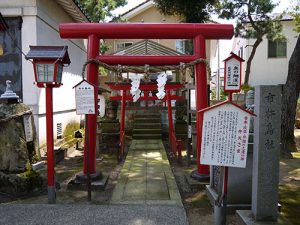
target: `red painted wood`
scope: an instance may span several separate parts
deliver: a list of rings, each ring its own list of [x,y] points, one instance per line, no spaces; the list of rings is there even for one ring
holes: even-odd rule
[[[48,187],[54,187],[55,183],[54,174],[54,147],[53,128],[53,91],[52,87],[46,87],[46,123],[47,151],[47,171]]]
[[[131,88],[131,84],[129,83],[106,83],[107,87],[108,85],[110,89],[115,90],[130,90]],[[141,83],[139,87],[139,89],[143,91],[145,90],[149,91],[150,90],[157,90],[157,84],[155,83],[151,83],[145,84]],[[167,83],[165,86],[165,90],[173,90],[180,89],[185,87],[184,84],[177,83],[169,84]]]
[[[84,174],[86,174],[88,168],[89,170],[90,175],[91,174],[96,172],[96,148],[97,126],[97,114],[90,114],[85,116],[89,117],[88,118],[88,131],[87,129],[89,139],[88,142],[88,154],[89,152],[88,160],[85,159],[84,162],[88,162],[88,165],[84,164]],[[95,89],[95,106],[99,105],[98,104],[97,102],[98,96],[98,66],[94,64],[88,64],[87,67],[87,81],[94,85],[95,86],[94,91]],[[88,38],[88,50],[87,54],[89,59],[95,58],[99,53],[99,39],[94,35],[90,35]],[[87,156],[86,152],[83,157],[87,157]],[[99,110],[95,110],[96,113]],[[86,147],[85,149],[85,153],[86,151]]]
[[[200,63],[195,65],[195,78],[196,110],[198,111],[207,107],[208,107],[208,96],[207,85],[206,66],[204,63]],[[201,150],[202,134],[203,118],[203,114],[204,113],[200,114],[197,113],[197,119],[196,117],[197,125],[197,136],[196,140],[197,152],[197,160],[198,172],[199,174],[208,175],[209,173],[209,166],[207,165],[202,165],[200,161]],[[203,36],[199,35],[194,40],[194,47],[195,55],[196,55],[200,58],[206,58],[205,45],[205,40]]]
[[[157,24],[135,23],[63,23],[59,25],[59,30],[61,38],[83,39],[87,39],[91,34],[95,34],[99,39],[192,39],[198,35],[202,35],[206,39],[231,39],[233,35],[233,25],[229,24],[187,24],[183,23],[179,24]]]
[[[123,135],[125,135],[125,114],[126,98],[126,90],[123,90],[122,93],[121,110],[120,127],[120,134],[122,134],[120,138],[121,152],[122,156],[124,153],[124,146]]]
[[[162,99],[159,99],[155,96],[141,96],[139,99],[139,101],[143,101],[147,100],[151,101],[152,99],[152,101],[157,100],[165,101],[167,100],[166,97]],[[122,96],[118,95],[119,96],[110,96],[110,100],[113,101],[122,101]],[[172,100],[181,100],[185,98],[183,96],[171,95],[170,98]],[[126,97],[126,101],[133,101],[133,99],[131,95],[127,95]]]

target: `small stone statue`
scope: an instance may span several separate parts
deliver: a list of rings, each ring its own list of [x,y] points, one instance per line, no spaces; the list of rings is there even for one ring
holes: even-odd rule
[[[11,88],[10,90],[11,86],[11,81],[10,80],[6,80],[6,92],[12,92]]]
[[[10,80],[6,80],[6,90],[0,97],[0,99],[19,99],[19,96],[11,90],[11,82]]]

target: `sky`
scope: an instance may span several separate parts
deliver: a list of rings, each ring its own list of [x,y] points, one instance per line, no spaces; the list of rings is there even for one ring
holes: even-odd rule
[[[125,6],[117,9],[113,12],[117,15],[121,14],[140,4],[146,0],[127,0],[128,4]],[[277,13],[284,11],[283,10],[287,8],[292,4],[290,3],[294,2],[294,3],[298,0],[273,0],[274,3],[279,3],[279,6],[273,11]]]

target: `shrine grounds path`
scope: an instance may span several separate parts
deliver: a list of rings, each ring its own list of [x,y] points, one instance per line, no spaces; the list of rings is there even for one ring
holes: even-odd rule
[[[178,188],[168,160],[165,148],[161,139],[143,140],[133,140],[124,164],[108,205],[94,205],[86,203],[80,204],[58,204],[54,205],[42,204],[0,204],[0,224],[34,225],[41,224],[62,224],[66,225],[87,224],[91,225],[95,224],[116,225],[188,225],[188,221]]]

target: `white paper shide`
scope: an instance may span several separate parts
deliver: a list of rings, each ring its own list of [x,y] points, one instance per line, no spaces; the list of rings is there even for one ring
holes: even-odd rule
[[[163,73],[160,73],[157,77],[157,85],[158,89],[157,87],[158,93],[156,95],[158,99],[162,99],[164,98],[166,94],[165,91],[165,87],[167,80],[167,75],[164,71]]]
[[[100,117],[104,117],[105,115],[105,97],[102,95],[98,95],[98,112]]]
[[[132,82],[131,80],[131,87],[130,92],[133,98],[133,102],[135,102],[140,98],[141,94],[141,90],[139,89],[140,83],[140,81],[141,77],[137,75],[131,78]]]
[[[208,110],[204,112],[202,133],[201,154],[200,159],[202,164],[245,168],[246,166],[247,152],[250,120],[250,114],[236,106],[231,104],[224,104]]]

